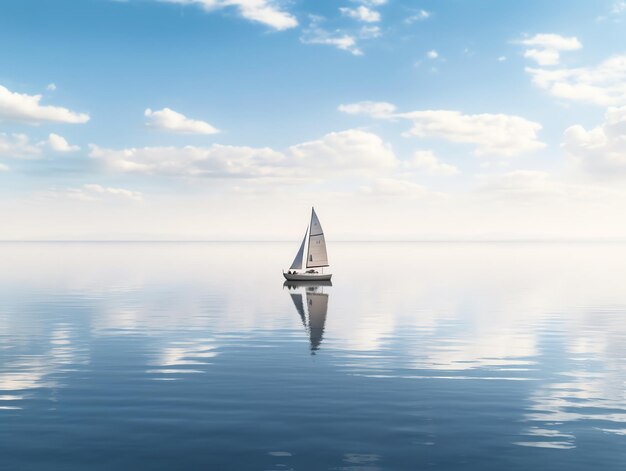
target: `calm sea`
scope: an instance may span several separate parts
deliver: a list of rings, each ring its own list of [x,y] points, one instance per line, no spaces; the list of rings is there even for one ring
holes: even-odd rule
[[[334,276],[332,286],[284,286],[280,270],[289,264],[299,244],[295,243],[48,243],[0,244],[0,469],[5,470],[382,470],[626,470],[626,244],[561,244],[329,243]]]

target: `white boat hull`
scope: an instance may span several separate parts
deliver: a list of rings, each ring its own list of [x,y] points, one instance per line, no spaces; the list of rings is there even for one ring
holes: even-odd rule
[[[293,273],[291,274],[283,272],[283,276],[284,276],[286,280],[293,281],[330,281],[333,274],[313,273]]]

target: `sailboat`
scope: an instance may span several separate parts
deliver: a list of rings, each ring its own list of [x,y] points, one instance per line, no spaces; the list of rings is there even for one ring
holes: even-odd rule
[[[319,220],[313,207],[312,209],[310,224],[307,228],[301,245],[291,266],[287,272],[282,271],[284,276],[287,280],[294,281],[331,281],[332,274],[323,272],[323,268],[329,266],[324,234]],[[321,272],[316,269],[320,268]],[[304,257],[306,252],[306,260]]]

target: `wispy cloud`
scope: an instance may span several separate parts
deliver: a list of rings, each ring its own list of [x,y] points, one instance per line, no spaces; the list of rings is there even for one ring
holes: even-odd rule
[[[53,151],[62,153],[69,152],[78,151],[80,147],[69,144],[67,140],[58,134],[50,133],[47,140],[35,142],[27,135],[23,133],[16,133],[10,134],[4,133],[0,133],[0,157],[22,159],[36,159],[41,157],[44,150],[49,149]]]
[[[423,21],[429,19],[432,15],[430,12],[422,9],[411,15],[407,17],[404,21],[409,24],[419,21]]]
[[[356,35],[346,33],[345,31],[338,29],[331,31],[324,29],[321,25],[324,20],[322,17],[313,16],[308,27],[304,29],[300,39],[305,44],[328,45],[348,52],[356,56],[363,55],[363,51],[358,47]]]
[[[377,7],[385,5],[388,3],[388,0],[351,0],[357,3],[360,3],[368,6]]]
[[[108,187],[93,183],[91,184],[85,184],[77,188],[54,189],[46,192],[42,195],[47,198],[59,198],[75,200],[86,202],[101,202],[130,201],[139,202],[143,201],[143,193],[122,188]]]
[[[546,66],[557,65],[560,60],[560,56],[561,52],[578,50],[582,48],[581,42],[575,37],[566,37],[556,34],[539,34],[519,41],[520,44],[528,47],[524,52],[524,57],[533,60],[538,64],[542,66]]]
[[[378,198],[382,197],[403,198],[421,198],[433,196],[432,192],[428,191],[427,188],[413,181],[395,178],[376,178],[367,184],[361,187],[360,192],[365,195],[370,195]]]
[[[360,44],[363,41],[372,40],[380,37],[383,33],[380,26],[372,24],[378,21],[367,21],[361,18],[361,23],[366,22],[359,27],[344,27],[331,29],[328,27],[329,19],[314,15],[309,15],[309,25],[303,29],[300,39],[304,44],[309,44],[328,45],[348,52],[356,56],[360,56],[364,54]]]
[[[28,159],[37,158],[41,152],[41,146],[31,142],[30,138],[26,134],[20,133],[6,134],[8,133],[0,133],[0,157],[11,158],[21,158]]]
[[[355,20],[369,23],[373,23],[381,21],[381,16],[379,12],[371,9],[363,5],[361,5],[355,8],[351,8],[343,7],[339,9],[342,14]]]
[[[210,12],[215,10],[232,7],[236,9],[242,17],[248,20],[264,24],[276,30],[284,30],[296,27],[298,23],[297,19],[290,13],[285,10],[278,1],[274,0],[158,0],[162,2],[186,5],[199,5],[205,10]]]
[[[359,114],[368,115],[377,118],[391,118],[396,110],[396,106],[387,102],[363,101],[356,103],[339,105],[338,110],[344,113],[356,115]]]
[[[602,15],[597,18],[597,21],[602,21],[611,20],[618,23],[621,22],[621,18],[626,11],[626,0],[615,0],[610,10],[607,14]]]
[[[395,168],[397,161],[392,149],[377,135],[359,130],[349,130],[327,134],[319,139],[294,145],[281,152],[270,148],[258,148],[239,146],[214,145],[207,147],[190,146],[180,147],[150,147],[121,149],[117,150],[91,146],[90,157],[102,162],[109,169],[125,173],[230,179],[248,179],[284,181],[308,180],[312,181],[336,176],[346,172],[357,175],[363,175]]]

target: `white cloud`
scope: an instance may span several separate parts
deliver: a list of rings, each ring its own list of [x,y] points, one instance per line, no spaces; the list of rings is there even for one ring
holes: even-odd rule
[[[552,50],[545,50],[531,49],[524,52],[524,57],[531,59],[535,61],[540,65],[554,65],[558,64],[560,57],[558,51]]]
[[[139,202],[143,201],[143,196],[141,192],[134,191],[121,188],[107,187],[97,184],[85,184],[78,188],[69,188],[62,190],[52,190],[45,193],[45,196],[53,198],[65,198],[82,201],[89,202],[124,200]]]
[[[354,115],[359,114],[363,114],[378,118],[382,118],[391,117],[396,110],[395,105],[385,102],[364,101],[356,103],[344,105],[339,105],[338,110],[345,113]]]
[[[41,147],[31,142],[28,136],[24,134],[12,134],[0,133],[0,157],[17,158],[23,158],[27,159],[37,158],[41,153]]]
[[[541,125],[518,116],[502,114],[489,114],[465,115],[458,111],[438,110],[408,112],[401,115],[413,122],[413,127],[407,134],[418,137],[432,137],[445,139],[454,142],[472,144],[476,146],[475,155],[487,155],[512,156],[541,149],[546,145],[539,141],[537,134],[541,129]]]
[[[586,103],[603,106],[609,106],[626,104],[626,55],[618,55],[610,58],[594,67],[567,68],[553,69],[526,68],[526,70],[531,76],[533,83],[556,97],[578,102]]]
[[[212,11],[229,7],[235,7],[241,16],[249,20],[261,23],[277,30],[284,30],[296,27],[299,23],[293,15],[281,9],[279,1],[269,0],[159,0],[168,3],[186,4],[184,5],[194,4],[199,5],[207,11]]]
[[[10,170],[10,169],[7,165],[0,163],[0,172],[6,172]]]
[[[581,49],[582,45],[576,37],[566,37],[556,34],[536,34],[535,36],[520,41],[521,44],[532,47],[537,47],[543,49],[553,49],[559,51],[569,51]]]
[[[363,5],[361,5],[355,8],[349,8],[343,7],[339,9],[342,14],[356,20],[369,23],[379,22],[381,19],[380,13],[367,7]]]
[[[359,130],[348,130],[341,132],[334,132],[326,135],[320,139],[292,146],[286,152],[291,165],[296,164],[306,169],[317,168],[324,172],[332,173],[343,169],[353,171],[363,170],[367,172],[393,168],[396,163],[396,158],[390,146],[384,143],[382,139],[375,134]]]
[[[426,151],[417,151],[413,154],[412,158],[404,163],[405,168],[409,170],[413,170],[435,176],[451,176],[459,173],[458,167],[441,162],[432,151],[428,150]]]
[[[490,155],[508,157],[544,148],[545,144],[538,139],[538,132],[543,128],[540,124],[515,115],[497,114],[488,114],[466,115],[458,111],[442,110],[435,110],[417,111],[405,113],[393,113],[393,105],[383,102],[362,102],[346,105],[340,105],[339,110],[352,114],[365,114],[375,118],[390,119],[403,119],[410,120],[414,125],[405,135],[426,138],[438,138],[458,143],[472,144],[476,147],[474,154],[479,156]]]
[[[63,107],[51,106],[42,106],[40,102],[42,95],[31,95],[16,93],[12,92],[5,87],[0,85],[0,120],[34,123],[46,122],[84,123],[89,120],[89,115],[82,113],[77,113]]]
[[[430,59],[436,59],[439,57],[439,53],[435,50],[432,50],[427,53],[427,57]]]
[[[499,58],[498,56],[498,61],[501,62],[505,62],[507,59],[507,57],[505,56],[500,56]]]
[[[48,144],[53,151],[60,152],[72,152],[80,150],[80,147],[75,145],[70,145],[66,139],[59,135],[54,133],[51,133],[48,138]]]
[[[328,134],[317,140],[305,142],[290,147],[282,153],[269,148],[256,148],[237,146],[214,145],[207,147],[186,146],[182,147],[150,147],[115,150],[91,146],[90,156],[101,161],[110,169],[122,172],[155,175],[222,178],[247,178],[288,181],[303,180],[315,181],[345,173],[365,175],[393,169],[397,163],[394,153],[388,145],[377,135],[359,130],[349,130]]]
[[[217,133],[220,131],[207,122],[191,119],[167,107],[157,111],[152,111],[150,108],[146,109],[144,114],[147,119],[147,126],[162,130],[185,134],[201,134],[208,135]]]
[[[522,40],[519,43],[530,48],[524,51],[524,57],[528,58],[533,60],[542,66],[558,65],[560,58],[560,53],[564,51],[574,51],[582,48],[582,45],[576,37],[566,37],[555,34],[538,34],[530,38]]]
[[[46,90],[50,91],[54,91],[58,88],[57,87],[55,83],[51,83],[46,86]]]
[[[585,171],[594,175],[613,177],[626,177],[626,106],[618,108],[609,108],[606,114],[604,123],[588,131],[581,125],[572,126],[565,131],[563,147],[568,153],[581,167]]]

